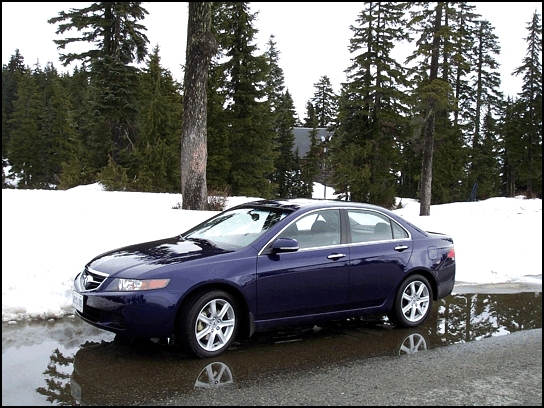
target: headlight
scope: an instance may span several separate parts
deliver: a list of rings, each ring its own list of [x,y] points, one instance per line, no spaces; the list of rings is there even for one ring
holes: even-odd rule
[[[166,287],[170,281],[170,279],[151,279],[143,280],[131,279],[115,278],[109,285],[106,291],[140,291],[145,290],[160,289]]]

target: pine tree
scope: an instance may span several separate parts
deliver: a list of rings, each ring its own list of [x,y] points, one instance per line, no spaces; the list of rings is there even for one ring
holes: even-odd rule
[[[440,60],[449,49],[444,46],[449,43],[450,33],[443,20],[448,16],[447,4],[442,2],[430,3],[419,3],[412,3],[411,19],[408,25],[413,28],[420,35],[417,41],[418,47],[412,55],[408,57],[407,62],[413,61],[419,57],[424,61],[414,69],[414,81],[417,85],[415,92],[417,103],[417,110],[423,119],[419,132],[423,140],[422,164],[420,186],[420,216],[430,216],[430,209],[432,193],[433,161],[437,116],[442,119],[446,116],[438,114],[447,111],[452,101],[452,91],[447,72],[440,76]],[[446,62],[441,68],[448,67]],[[443,122],[442,127],[448,127]]]
[[[297,196],[300,188],[300,180],[299,169],[297,166],[297,161],[298,153],[295,157],[294,146],[294,139],[293,128],[296,122],[295,115],[296,115],[293,100],[287,90],[282,96],[281,100],[276,105],[276,130],[278,141],[277,158],[275,164],[275,171],[271,180],[278,186],[277,197],[282,198],[293,198]]]
[[[181,191],[181,128],[182,108],[181,85],[174,81],[169,70],[162,68],[160,63],[159,48],[157,44],[149,57],[147,63],[140,76],[140,85],[141,93],[139,105],[141,113],[138,122],[137,166],[131,170],[135,173],[130,175],[135,181],[131,188],[137,191],[162,192],[168,192],[172,193]]]
[[[463,112],[467,130],[467,140],[471,141],[470,147],[470,162],[468,172],[467,187],[471,188],[477,182],[479,186],[478,193],[489,194],[489,191],[494,191],[494,182],[486,188],[482,180],[483,175],[490,170],[484,167],[478,167],[478,163],[489,163],[486,158],[496,149],[489,141],[494,137],[490,133],[494,127],[494,118],[498,118],[500,114],[503,96],[499,89],[500,85],[500,76],[498,70],[499,65],[495,58],[500,52],[497,35],[493,34],[493,28],[487,20],[478,20],[475,25],[472,72],[473,78],[468,87],[469,91],[462,95],[465,99]],[[483,135],[485,119],[488,135]],[[492,151],[484,151],[484,147],[492,148]],[[465,194],[469,193],[465,188]]]
[[[148,11],[141,6],[141,2],[109,2],[107,3],[93,3],[89,6],[81,9],[72,9],[68,12],[61,11],[58,16],[48,20],[49,24],[59,24],[55,34],[62,34],[73,29],[82,34],[80,37],[70,37],[58,40],[53,40],[59,50],[64,50],[68,44],[83,42],[93,43],[98,47],[77,53],[60,54],[59,60],[66,66],[75,61],[81,61],[92,68],[94,62],[107,56],[124,64],[129,64],[135,61],[142,62],[147,54],[147,36],[142,32],[147,29],[136,21],[144,19]]]
[[[283,102],[285,85],[284,80],[285,82],[283,70],[279,65],[279,56],[280,52],[277,49],[274,35],[271,35],[267,43],[267,48],[265,51],[265,55],[267,59],[269,67],[269,74],[266,80],[266,92],[271,111],[275,112],[278,106]]]
[[[144,19],[147,11],[141,6],[141,2],[111,2],[109,3],[94,3],[81,9],[72,9],[68,12],[60,11],[59,16],[48,20],[50,24],[59,24],[55,34],[63,34],[73,28],[81,33],[81,37],[70,37],[54,41],[59,50],[64,50],[70,43],[87,42],[96,45],[96,48],[77,53],[60,54],[60,59],[65,66],[74,61],[81,61],[90,67],[90,86],[93,117],[88,141],[92,147],[91,154],[91,164],[95,171],[106,165],[110,156],[117,165],[128,166],[138,138],[134,130],[137,116],[136,95],[137,90],[134,85],[138,83],[137,76],[138,69],[130,64],[142,62],[147,54],[148,39],[144,33],[145,27],[137,22]]]
[[[525,151],[525,156],[519,164],[518,170],[519,176],[524,178],[527,198],[532,198],[536,196],[542,197],[542,28],[541,15],[535,12],[527,26],[528,35],[525,39],[527,43],[527,52],[520,66],[514,70],[513,75],[523,75],[523,81],[522,90],[518,95],[522,111],[517,118],[520,144]]]
[[[404,28],[404,11],[406,7],[405,3],[384,2],[382,3],[365,3],[365,9],[357,16],[357,26],[350,27],[354,34],[350,41],[350,51],[353,55],[351,64],[347,71],[347,81],[343,86],[338,101],[338,128],[331,140],[330,158],[333,169],[332,181],[336,192],[351,200],[376,203],[388,207],[393,205],[395,198],[395,174],[398,161],[397,140],[401,126],[404,121],[401,114],[406,113],[405,96],[400,89],[406,85],[406,71],[391,55],[393,49],[396,44],[408,38]]]
[[[207,184],[210,191],[221,191],[225,192],[230,191],[229,176],[231,167],[230,156],[230,143],[228,119],[227,113],[224,109],[226,102],[226,90],[223,86],[225,80],[225,74],[222,68],[217,62],[212,59],[210,66],[207,93],[208,124],[207,129],[208,152],[207,171]]]
[[[17,97],[18,82],[20,78],[25,72],[24,57],[19,53],[19,49],[15,49],[15,54],[11,55],[9,62],[3,65],[2,72],[2,170],[2,187],[6,186],[4,169],[8,164],[9,160],[8,153],[8,147],[11,137],[11,127],[10,122],[14,109],[14,102]]]
[[[500,160],[499,128],[497,125],[497,121],[492,113],[490,108],[484,117],[480,140],[476,146],[476,153],[474,156],[477,161],[473,168],[480,170],[476,176],[477,188],[477,197],[484,199],[500,195],[500,186],[501,182],[500,173]]]
[[[502,145],[502,171],[503,177],[502,182],[503,186],[502,191],[508,197],[513,197],[525,189],[526,186],[522,178],[520,169],[526,156],[525,147],[520,141],[520,129],[523,125],[519,119],[523,117],[524,105],[520,100],[514,100],[510,97],[508,97],[504,111],[503,118],[503,129],[501,133],[503,138]]]
[[[315,89],[314,95],[311,99],[318,121],[318,127],[333,130],[335,125],[335,121],[337,116],[337,107],[336,96],[331,85],[329,77],[326,75],[320,78],[318,82],[313,85]]]
[[[249,12],[248,3],[241,2],[237,3],[217,3],[212,26],[216,29],[221,53],[217,59],[222,61],[215,68],[221,70],[220,78],[225,79],[221,85],[221,92],[225,92],[225,117],[219,120],[228,127],[220,129],[222,139],[228,139],[229,151],[228,159],[229,171],[227,181],[233,195],[257,196],[267,198],[273,197],[277,188],[269,179],[274,171],[276,141],[273,129],[273,118],[266,96],[266,81],[269,75],[269,66],[265,55],[255,55],[257,48],[253,43],[256,31],[253,25],[256,15]],[[215,118],[210,121],[215,122]]]
[[[44,107],[35,78],[28,68],[25,73],[19,78],[17,97],[13,105],[14,109],[11,118],[8,122],[12,129],[8,150],[8,156],[12,167],[11,171],[19,180],[17,188],[46,188],[45,168],[42,154],[45,148],[40,132],[41,119]]]
[[[46,86],[42,94],[45,95],[43,119],[41,129],[41,135],[44,140],[44,147],[43,156],[46,168],[46,177],[48,184],[58,187],[61,181],[61,176],[64,165],[77,156],[77,136],[75,128],[74,112],[71,104],[69,91],[70,83],[70,79],[67,75],[60,77],[51,62],[45,67]]]
[[[96,153],[93,148],[91,135],[92,133],[92,115],[89,79],[90,74],[84,62],[80,67],[76,66],[71,77],[66,78],[69,99],[72,107],[72,118],[74,129],[76,133],[76,153],[63,163],[60,181],[58,188],[63,189],[68,189],[83,184],[89,184],[96,181],[96,171],[101,166],[94,166]]]
[[[478,65],[473,50],[477,48],[474,41],[477,36],[477,14],[472,11],[475,7],[464,3],[444,3],[443,30],[439,74],[444,84],[450,84],[452,94],[447,96],[449,102],[442,106],[436,111],[435,132],[433,148],[432,185],[431,204],[437,204],[454,201],[465,200],[468,196],[467,187],[468,147],[465,140],[469,138],[469,130],[474,127],[474,102],[476,93],[473,84],[469,84],[474,66]]]
[[[294,138],[293,129],[299,122],[289,90],[285,90],[283,69],[279,66],[279,51],[274,40],[274,35],[270,35],[265,53],[268,63],[269,74],[267,78],[265,90],[272,117],[272,130],[275,134],[277,157],[275,163],[275,170],[270,177],[270,181],[277,186],[277,196],[283,198],[291,198],[300,196],[303,189],[302,185],[300,165],[298,153],[294,151]]]

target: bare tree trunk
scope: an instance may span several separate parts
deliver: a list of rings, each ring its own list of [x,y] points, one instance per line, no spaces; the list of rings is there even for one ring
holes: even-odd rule
[[[424,147],[422,161],[421,183],[420,200],[420,216],[426,216],[430,215],[431,192],[432,180],[432,173],[433,151],[435,124],[435,105],[433,101],[429,101],[428,104],[427,113],[424,125]]]
[[[431,192],[432,180],[432,165],[434,149],[435,118],[436,116],[436,97],[432,95],[428,96],[424,127],[424,146],[421,179],[420,206],[420,216],[426,216],[430,215]],[[432,82],[436,80],[438,76],[440,37],[438,34],[441,27],[442,11],[443,3],[438,1],[435,16],[433,46],[432,50],[429,81]]]
[[[212,2],[189,2],[186,60],[184,79],[183,119],[182,130],[181,169],[182,208],[192,210],[207,210],[207,191],[206,176],[207,154],[207,83],[210,60],[216,51],[217,43],[211,32],[212,8]]]

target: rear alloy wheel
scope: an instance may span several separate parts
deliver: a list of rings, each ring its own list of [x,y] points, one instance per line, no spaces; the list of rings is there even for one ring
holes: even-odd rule
[[[402,327],[415,327],[420,325],[426,320],[430,313],[432,305],[432,288],[427,279],[420,275],[412,275],[402,283],[397,293],[394,305],[394,309],[389,316],[393,322]]]
[[[227,350],[235,338],[238,324],[238,315],[236,302],[230,294],[222,291],[212,291],[202,295],[194,300],[190,305],[187,312],[182,320],[182,326],[180,330],[182,334],[182,338],[188,352],[193,355],[202,358],[215,357]]]

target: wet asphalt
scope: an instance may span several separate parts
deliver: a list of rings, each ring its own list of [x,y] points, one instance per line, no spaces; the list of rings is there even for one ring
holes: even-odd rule
[[[307,371],[297,376],[272,378],[266,383],[244,388],[226,387],[208,392],[202,392],[156,401],[157,405],[210,406],[214,405],[261,406],[281,405],[286,406],[300,405],[311,406],[323,405],[348,406],[393,405],[416,406],[472,405],[491,406],[542,406],[542,328],[513,333],[507,336],[493,337],[480,341],[454,345],[446,348],[438,348],[401,357],[379,357],[345,363]]]
[[[2,323],[2,406],[87,405],[407,405],[542,405],[542,285],[510,284],[508,285],[456,286],[453,295],[435,304],[429,320],[421,327],[412,330],[395,328],[378,316],[325,325],[255,335],[252,339],[237,342],[227,353],[216,359],[192,359],[176,349],[147,341],[121,345],[116,343],[112,334],[97,329],[74,317],[45,322]]]

